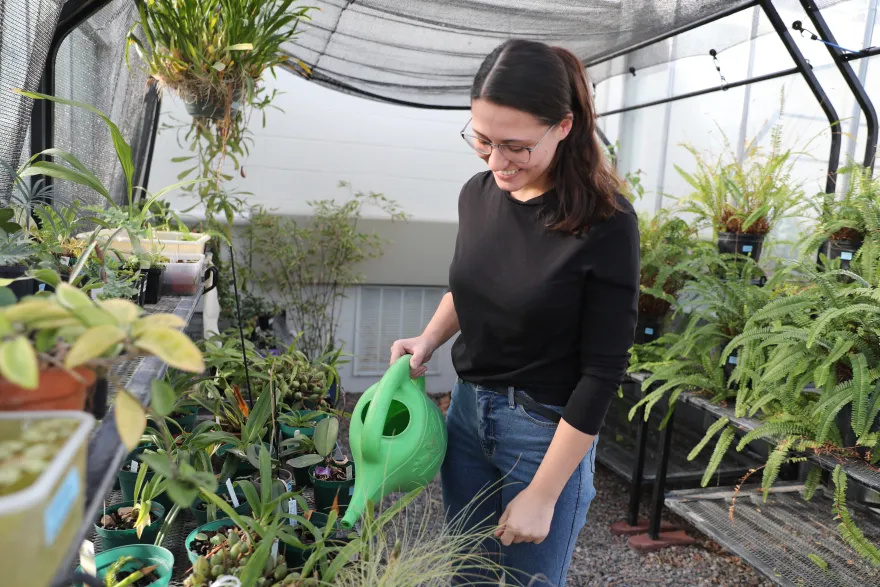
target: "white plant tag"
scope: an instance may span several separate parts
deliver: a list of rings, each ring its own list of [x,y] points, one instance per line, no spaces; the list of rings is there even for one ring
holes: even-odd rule
[[[279,542],[277,538],[276,538],[272,544],[271,555],[274,559],[276,559],[278,555],[278,550]]]
[[[295,429],[294,434],[294,439],[298,439],[301,435],[301,433],[299,429]]]
[[[137,461],[133,460],[131,461],[130,470],[132,472],[138,472],[139,467],[139,463]]]
[[[351,465],[347,465],[345,470],[346,476],[346,480],[352,480],[353,476],[352,467]]]
[[[86,573],[92,576],[96,576],[97,574],[94,545],[91,541],[84,540],[79,550],[80,564]]]
[[[233,504],[233,507],[237,508],[240,505],[237,497],[235,493],[231,479],[226,479],[226,485],[228,492]]]
[[[290,499],[288,502],[288,513],[291,515],[297,515],[298,509],[297,503],[295,499]],[[298,523],[296,519],[291,518],[289,521],[291,526],[296,527]]]

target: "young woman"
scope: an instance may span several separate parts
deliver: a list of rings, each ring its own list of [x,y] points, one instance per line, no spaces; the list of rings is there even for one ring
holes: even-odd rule
[[[471,89],[472,118],[461,135],[490,168],[465,183],[459,198],[459,231],[449,275],[450,288],[422,335],[393,343],[391,361],[410,353],[413,377],[423,375],[433,352],[460,331],[451,353],[458,377],[447,416],[449,440],[442,476],[444,504],[450,518],[479,502],[467,519],[495,524],[505,567],[523,584],[564,585],[577,536],[584,524],[592,497],[596,437],[611,400],[626,370],[636,322],[639,285],[639,235],[634,209],[618,192],[619,183],[594,134],[595,116],[587,77],[582,63],[569,51],[535,42],[516,40],[503,43],[483,61]],[[487,490],[496,490],[481,502]]]

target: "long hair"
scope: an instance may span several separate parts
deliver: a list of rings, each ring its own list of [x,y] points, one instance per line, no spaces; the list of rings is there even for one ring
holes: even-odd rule
[[[588,230],[590,226],[612,215],[619,207],[616,199],[620,189],[620,181],[603,152],[595,133],[595,112],[586,71],[580,60],[568,50],[528,40],[509,40],[502,44],[486,57],[475,76],[471,91],[471,100],[481,99],[528,113],[548,124],[557,124],[571,112],[574,121],[569,135],[560,143],[551,165],[551,173],[555,183],[556,198],[547,202],[545,213],[549,228],[572,233],[580,233]]]

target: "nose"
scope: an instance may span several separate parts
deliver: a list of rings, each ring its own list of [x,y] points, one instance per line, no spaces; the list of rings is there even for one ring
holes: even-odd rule
[[[510,163],[508,159],[496,148],[493,148],[490,154],[487,162],[491,171],[501,171],[507,169]]]

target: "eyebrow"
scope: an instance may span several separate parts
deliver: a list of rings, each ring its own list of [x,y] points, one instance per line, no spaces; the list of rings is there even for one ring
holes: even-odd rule
[[[531,142],[527,139],[505,139],[498,144],[521,143],[526,143]],[[472,127],[473,132],[480,136],[484,138],[489,139],[489,137],[476,129]]]

